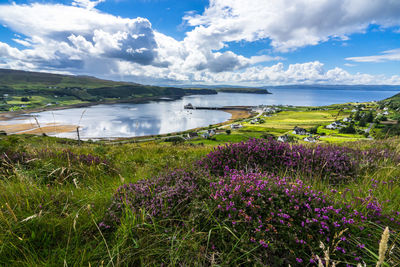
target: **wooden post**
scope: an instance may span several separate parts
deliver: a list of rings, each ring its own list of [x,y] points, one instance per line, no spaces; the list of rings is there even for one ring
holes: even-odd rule
[[[79,126],[76,128],[77,132],[78,142],[78,146],[82,145],[81,144],[80,135],[79,130]]]

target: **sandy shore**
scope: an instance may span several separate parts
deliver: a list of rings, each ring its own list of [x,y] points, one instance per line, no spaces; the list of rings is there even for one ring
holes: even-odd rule
[[[39,126],[33,123],[24,123],[22,124],[0,125],[0,130],[4,131],[8,134],[35,134],[39,135],[44,134],[54,134],[70,132],[75,132],[77,127],[78,126],[72,125],[63,125],[55,124],[51,123]]]
[[[230,122],[239,119],[243,119],[247,118],[251,116],[251,113],[247,110],[223,110],[223,111],[231,114],[232,116],[228,122]]]

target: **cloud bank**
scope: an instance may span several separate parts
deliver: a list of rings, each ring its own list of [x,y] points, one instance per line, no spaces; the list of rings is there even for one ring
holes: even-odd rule
[[[346,40],[350,34],[364,31],[371,23],[386,27],[400,26],[400,1],[384,0],[379,1],[367,0],[320,0],[316,1],[302,0],[255,0],[251,1],[231,0],[211,0],[209,5],[203,13],[187,15],[183,20],[192,27],[183,40],[179,41],[155,30],[147,18],[124,18],[99,11],[95,6],[104,1],[76,0],[69,5],[36,3],[21,5],[16,4],[0,5],[0,23],[22,36],[13,39],[22,49],[0,41],[0,67],[33,70],[95,75],[104,78],[129,80],[144,83],[159,84],[222,83],[256,85],[307,83],[358,84],[400,84],[400,76],[389,77],[364,74],[351,74],[338,67],[326,70],[323,63],[318,61],[301,63],[284,66],[282,57],[263,55],[247,57],[229,51],[228,42],[251,42],[259,40],[268,40],[273,50],[283,53],[335,39]],[[398,60],[399,50],[391,50],[377,56],[346,58],[358,62],[372,62],[388,60]],[[269,62],[270,66],[266,67],[259,64]]]

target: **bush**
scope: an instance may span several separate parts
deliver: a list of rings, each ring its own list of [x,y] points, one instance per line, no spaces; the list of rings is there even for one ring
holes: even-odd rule
[[[364,151],[332,146],[317,146],[311,147],[284,144],[271,140],[252,139],[245,143],[226,145],[213,151],[191,170],[175,170],[154,178],[119,187],[100,226],[104,233],[124,234],[128,232],[134,243],[138,247],[127,246],[136,260],[150,250],[161,256],[150,259],[153,266],[169,262],[163,255],[175,254],[178,265],[207,265],[211,262],[223,266],[256,265],[279,266],[315,266],[318,256],[323,258],[324,252],[320,245],[322,241],[329,248],[331,259],[354,265],[365,262],[367,267],[377,262],[371,251],[378,251],[378,246],[383,227],[389,226],[395,237],[399,233],[400,213],[383,214],[383,205],[387,202],[378,202],[374,195],[379,186],[392,187],[397,181],[380,181],[372,180],[366,197],[357,197],[357,189],[341,188],[341,192],[334,189],[322,193],[300,179],[284,178],[270,173],[282,169],[292,174],[313,172],[338,177],[335,173],[347,175],[361,165],[372,165],[382,158],[396,158],[392,152],[378,147]],[[399,253],[397,247],[399,242],[393,237],[388,244],[396,245],[391,258],[395,259]],[[342,172],[343,166],[356,167]],[[208,257],[214,258],[208,262]]]
[[[287,171],[294,173],[300,173],[308,177],[315,175],[327,178],[332,182],[339,182],[345,177],[349,177],[354,175],[357,169],[357,162],[350,157],[351,151],[345,148],[330,146],[318,146],[311,148],[301,145],[293,145],[276,141],[271,139],[267,141],[260,139],[252,139],[245,143],[244,142],[217,147],[214,151],[208,154],[203,160],[199,162],[200,166],[210,170],[214,174],[223,175],[226,170],[232,169],[254,171],[267,171],[277,173]]]
[[[261,136],[261,138],[265,139],[269,139],[267,140],[272,139],[277,139],[276,136],[267,132],[265,134],[264,132]]]
[[[317,134],[318,132],[319,125],[317,125],[309,129],[309,132],[312,134]]]
[[[368,123],[372,123],[374,119],[373,113],[371,110],[367,113],[366,120]]]
[[[228,175],[219,179],[211,184],[210,206],[215,206],[217,211],[213,213],[218,223],[230,228],[234,235],[242,238],[240,243],[242,251],[251,251],[254,258],[268,266],[303,266],[317,262],[316,256],[322,256],[323,252],[320,246],[321,242],[333,245],[331,255],[343,262],[365,262],[369,265],[377,261],[371,254],[366,253],[365,247],[372,247],[376,249],[381,237],[371,225],[378,224],[389,225],[397,228],[398,219],[388,217],[381,214],[382,206],[373,197],[357,198],[356,202],[365,203],[365,208],[361,211],[351,204],[332,201],[332,196],[342,193],[333,189],[329,195],[316,191],[311,187],[306,185],[300,180],[294,181],[288,178],[282,178],[271,175],[248,173],[233,171]],[[213,240],[217,251],[230,251],[229,240],[223,240],[215,236]],[[231,242],[236,243],[235,239],[231,237]]]
[[[225,131],[227,135],[230,135],[231,134],[231,130],[229,129],[228,129]]]
[[[173,136],[175,137],[170,137],[165,139],[165,142],[171,142],[175,145],[184,143],[185,141],[186,140],[182,137],[178,136]]]
[[[357,174],[361,166],[366,167],[375,167],[378,158],[390,158],[396,162],[400,161],[400,158],[391,152],[372,149],[364,151],[355,150],[345,147],[317,145],[319,146],[309,147],[302,145],[293,145],[276,141],[271,139],[267,141],[260,139],[252,139],[247,142],[236,143],[218,147],[198,163],[200,166],[209,170],[214,174],[219,175],[223,175],[228,169],[245,170],[250,172],[257,171],[269,172],[277,174],[285,172],[296,174],[301,174],[304,178],[308,178],[316,176],[325,179],[332,183],[341,183]]]
[[[138,213],[143,210],[151,218],[156,217],[167,218],[178,218],[184,215],[189,203],[199,194],[199,177],[205,178],[208,176],[202,171],[201,175],[182,170],[176,170],[161,176],[147,180],[141,180],[134,184],[130,184],[119,187],[113,198],[112,203],[103,222],[99,225],[105,228],[110,228],[120,223],[120,217],[125,208],[129,209],[134,213]]]
[[[367,126],[366,125],[366,119],[362,118],[359,122],[358,126],[363,127]]]
[[[353,124],[351,124],[347,126],[340,129],[339,128],[339,133],[350,134],[355,134],[356,132],[356,130]]]

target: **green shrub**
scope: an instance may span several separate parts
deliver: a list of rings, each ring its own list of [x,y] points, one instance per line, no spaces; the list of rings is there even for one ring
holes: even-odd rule
[[[351,124],[346,127],[342,127],[344,128],[339,129],[339,133],[349,134],[353,134],[356,133],[356,130],[353,124]]]
[[[182,137],[178,136],[173,136],[175,137],[170,137],[165,139],[165,142],[172,142],[174,145],[184,143],[185,141],[186,140]]]

